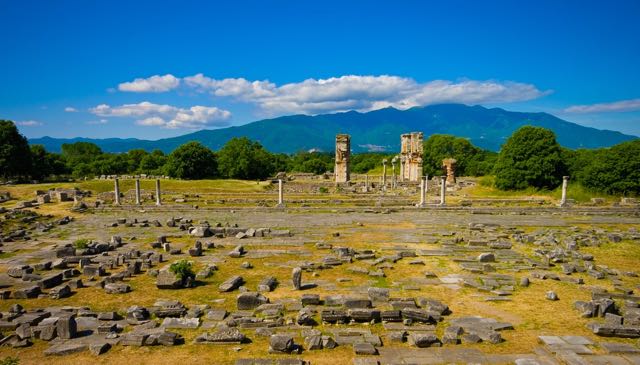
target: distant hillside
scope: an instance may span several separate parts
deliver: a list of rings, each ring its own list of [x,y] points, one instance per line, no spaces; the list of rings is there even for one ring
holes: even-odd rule
[[[257,121],[242,126],[211,130],[204,130],[176,137],[153,141],[133,139],[89,139],[85,138],[61,139],[46,137],[29,140],[33,144],[43,144],[47,150],[59,152],[62,144],[83,141],[94,142],[107,152],[124,152],[136,148],[148,150],[160,149],[167,153],[186,142],[196,140],[217,151],[231,138],[244,136],[260,142],[271,152],[292,153],[303,150],[318,149],[324,151],[333,151],[335,135],[339,133],[350,133],[352,149],[355,153],[375,150],[384,151],[398,151],[400,147],[400,134],[415,131],[423,131],[426,139],[431,134],[450,134],[467,138],[475,145],[489,150],[498,151],[503,143],[515,130],[524,125],[541,126],[555,131],[560,144],[569,148],[595,148],[611,146],[637,137],[617,132],[586,127],[565,121],[547,113],[530,113],[512,112],[497,108],[488,109],[481,106],[469,106],[458,104],[442,104],[403,110],[389,108],[363,113],[353,111],[349,112],[313,116],[295,115]]]

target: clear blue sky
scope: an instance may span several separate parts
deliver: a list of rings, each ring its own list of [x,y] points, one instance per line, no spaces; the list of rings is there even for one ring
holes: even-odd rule
[[[567,120],[589,126],[640,135],[640,1],[274,1],[231,1],[224,3],[201,1],[0,1],[2,32],[0,39],[0,119],[14,119],[27,137],[134,137],[152,139],[183,134],[199,129],[238,125],[267,117],[298,113],[316,114],[354,109],[364,111],[389,106],[401,108],[445,102],[458,102],[503,107],[510,110],[549,112]]]

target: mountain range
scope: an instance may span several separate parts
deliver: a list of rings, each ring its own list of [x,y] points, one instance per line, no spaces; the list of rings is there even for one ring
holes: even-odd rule
[[[470,106],[459,104],[440,104],[402,110],[387,108],[363,113],[354,111],[311,116],[305,115],[294,115],[256,121],[245,125],[211,130],[202,130],[180,136],[151,141],[132,138],[123,139],[117,138],[100,139],[80,138],[63,139],[48,137],[29,139],[30,144],[43,144],[48,151],[60,152],[62,144],[83,141],[95,143],[105,152],[125,152],[132,149],[140,148],[148,151],[159,149],[168,153],[185,142],[198,141],[214,150],[218,150],[232,137],[245,137],[260,142],[269,152],[292,153],[311,150],[333,151],[336,133],[351,134],[351,146],[354,153],[370,151],[400,151],[400,134],[416,131],[424,133],[425,139],[432,134],[450,134],[469,139],[474,145],[497,152],[507,138],[522,125],[535,125],[553,130],[562,146],[574,149],[607,147],[621,142],[638,138],[615,131],[594,129],[566,121],[547,113],[512,112],[499,108],[486,108],[482,106]]]

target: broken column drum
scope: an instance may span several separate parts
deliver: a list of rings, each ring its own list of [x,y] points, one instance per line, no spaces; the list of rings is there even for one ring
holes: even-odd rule
[[[346,134],[336,134],[335,153],[335,160],[334,175],[336,183],[347,183],[350,179],[350,136]]]
[[[413,132],[411,133],[401,135],[401,161],[404,161],[400,172],[401,180],[403,181],[418,182],[422,176],[423,154],[423,132]]]
[[[455,172],[457,161],[456,159],[452,158],[447,158],[442,160],[442,167],[446,174],[447,182],[451,184],[455,184],[456,182]]]

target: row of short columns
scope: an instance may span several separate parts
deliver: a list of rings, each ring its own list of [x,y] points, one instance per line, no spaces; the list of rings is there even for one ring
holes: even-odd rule
[[[117,206],[121,204],[120,196],[119,179],[115,177],[114,182],[114,190],[115,198],[114,202]],[[141,195],[140,180],[136,178],[135,183],[135,205],[141,205]],[[156,179],[155,185],[156,195],[155,193],[156,201],[156,205],[158,206],[162,205],[161,196],[160,180]]]
[[[417,206],[421,208],[427,207],[427,203],[426,199],[428,188],[428,176],[422,176],[420,184],[420,201]],[[446,176],[440,176],[440,199],[439,206],[445,206],[446,202]],[[562,191],[562,195],[560,203],[561,208],[567,206],[567,191],[569,176],[563,176]],[[283,183],[282,179],[278,179],[278,199],[277,208],[285,208],[283,192]],[[141,205],[141,198],[140,179],[135,179],[135,197],[136,205]],[[115,177],[114,182],[115,204],[121,205],[119,183],[119,179]],[[156,179],[155,185],[156,195],[156,205],[158,206],[162,205],[161,198],[160,180]],[[368,175],[366,175],[365,188],[368,192]]]

